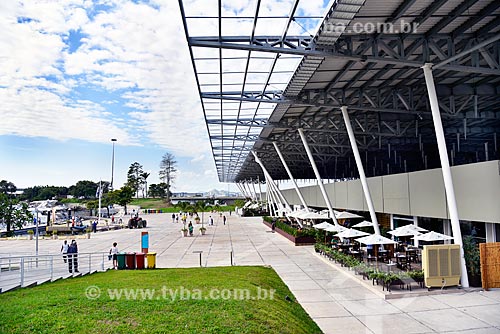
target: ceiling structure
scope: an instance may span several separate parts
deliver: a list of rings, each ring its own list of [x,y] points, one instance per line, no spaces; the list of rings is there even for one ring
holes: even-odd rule
[[[185,29],[219,178],[223,182],[235,182],[265,180],[262,171],[250,151],[255,151],[274,180],[289,179],[272,144],[277,143],[295,179],[313,179],[314,175],[297,130],[303,128],[322,178],[329,179],[350,179],[358,176],[340,106],[347,105],[367,176],[392,174],[440,167],[438,152],[422,66],[431,62],[451,164],[456,165],[500,158],[497,140],[500,131],[500,2],[493,0],[371,0],[332,0],[318,16],[300,16],[301,0],[290,1],[289,13],[277,13],[274,17],[258,15],[265,1],[255,0],[255,13],[253,17],[224,16],[224,3],[220,0],[216,2],[217,15],[190,17],[180,0]],[[248,20],[248,34],[223,34],[226,20]],[[198,20],[217,20],[215,34],[195,34]],[[267,19],[282,27],[282,34],[269,34],[269,22],[262,24]],[[316,25],[315,36],[297,27]]]

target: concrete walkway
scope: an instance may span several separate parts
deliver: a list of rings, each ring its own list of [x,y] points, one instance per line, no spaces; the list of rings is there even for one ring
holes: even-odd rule
[[[115,240],[120,251],[140,251],[140,233],[147,230],[150,235],[150,250],[157,252],[157,267],[199,267],[199,254],[193,252],[202,251],[202,266],[227,266],[231,264],[231,251],[235,265],[271,265],[277,272],[293,293],[295,297],[325,333],[480,333],[500,333],[500,290],[485,292],[480,291],[386,300],[377,293],[366,287],[314,253],[313,247],[297,247],[279,234],[270,232],[260,218],[243,218],[227,215],[228,224],[223,226],[221,217],[214,215],[215,226],[207,226],[207,235],[201,236],[198,231],[199,225],[195,225],[195,237],[181,237],[182,224],[171,223],[171,214],[153,214],[142,216],[149,221],[146,230],[123,230],[97,233],[89,239],[78,240],[80,252],[95,252],[108,251]],[[34,241],[22,240],[0,241],[0,256],[18,252],[23,253],[34,252]],[[40,240],[40,253],[58,253],[62,240]],[[203,217],[208,221],[206,212]]]

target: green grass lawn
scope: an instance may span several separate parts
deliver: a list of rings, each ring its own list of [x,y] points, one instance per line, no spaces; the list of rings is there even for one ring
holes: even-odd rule
[[[294,297],[272,268],[262,267],[216,267],[212,268],[167,269],[133,271],[110,271],[89,276],[64,280],[9,292],[0,295],[1,333],[224,333],[322,333],[318,327],[296,301],[286,301],[285,296]],[[141,289],[155,289],[154,293],[137,298],[110,298],[115,289],[126,289],[140,294]],[[250,298],[246,300],[244,294],[227,299],[227,292],[235,289],[248,289]],[[273,298],[257,298],[259,289],[274,290]],[[86,291],[96,292],[91,286],[99,287],[100,297],[93,299],[87,298]],[[188,290],[193,298],[188,298]]]

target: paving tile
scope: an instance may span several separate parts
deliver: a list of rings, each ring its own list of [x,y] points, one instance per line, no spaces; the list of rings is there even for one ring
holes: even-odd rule
[[[334,317],[344,317],[352,315],[342,306],[336,302],[304,302],[300,304],[312,318],[320,318],[325,317],[329,318]]]
[[[374,333],[369,329],[361,322],[357,319],[353,317],[337,317],[333,318],[312,318],[318,324],[325,334],[363,334]]]
[[[456,309],[446,309],[444,310],[434,310],[408,313],[411,317],[435,331],[440,332],[472,330],[489,327],[491,327],[488,324]]]
[[[384,300],[379,298],[377,299],[351,300],[340,301],[339,303],[344,307],[351,313],[356,316],[380,315],[395,314],[401,313],[399,310]]]
[[[457,308],[465,313],[474,317],[490,325],[495,326],[500,328],[500,304],[493,305],[477,306],[467,307],[463,307]]]
[[[431,329],[405,314],[391,314],[387,315],[378,315],[358,316],[357,318],[367,327],[372,331],[377,334],[390,333],[400,333],[409,334],[428,333],[433,331]]]

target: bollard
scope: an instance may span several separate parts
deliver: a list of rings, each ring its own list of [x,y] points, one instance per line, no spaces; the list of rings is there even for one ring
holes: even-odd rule
[[[202,268],[202,255],[203,251],[193,251],[193,253],[199,253],[200,268],[201,266]]]

